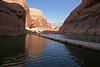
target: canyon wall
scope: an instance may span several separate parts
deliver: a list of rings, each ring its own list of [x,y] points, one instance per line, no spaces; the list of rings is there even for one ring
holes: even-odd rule
[[[0,35],[3,36],[1,35],[10,36],[15,36],[22,35],[26,34],[25,25],[26,20],[25,22],[26,18],[26,10],[25,12],[26,6],[25,8],[26,4],[25,6],[26,3],[25,2],[24,4],[25,0],[2,0],[4,1],[0,0]]]
[[[32,21],[26,25],[30,27],[31,25],[31,28],[33,24],[34,25],[35,25],[38,30],[39,31],[48,30],[52,29],[52,25],[48,22],[42,11],[38,10],[40,9],[33,8],[29,8],[30,12],[30,14]],[[34,26],[33,26],[33,27],[34,27]]]
[[[26,2],[26,0],[2,0],[10,3],[16,3],[22,5],[24,7],[26,14],[26,18],[25,27],[26,27],[30,26],[28,24],[32,22],[31,16],[30,15],[30,11],[28,6]],[[17,8],[17,7],[16,6],[16,8]]]
[[[54,31],[59,31],[59,30],[61,26],[56,26],[58,27],[54,27],[53,30]]]
[[[43,30],[52,29],[52,25],[49,23],[47,21],[42,12],[42,11],[39,10],[34,8],[30,9],[29,9],[27,4],[26,1],[27,0],[0,0],[0,36],[4,35],[7,36],[15,36],[22,35],[26,34],[26,31],[25,27],[29,27],[33,25],[31,24],[35,24],[38,29],[38,30],[42,30],[43,32]]]
[[[100,35],[100,0],[82,0],[82,2],[77,8],[73,10],[65,21],[63,25],[62,26],[59,31],[64,33],[71,34],[78,34],[93,35]]]

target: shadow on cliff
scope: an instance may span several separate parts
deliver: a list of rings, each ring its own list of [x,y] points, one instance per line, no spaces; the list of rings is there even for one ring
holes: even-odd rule
[[[26,18],[26,12],[23,6],[17,3],[10,3],[0,0],[0,35],[11,36],[15,36],[22,35],[26,34],[25,26]]]
[[[17,35],[22,35],[26,34],[25,26],[26,18],[26,14],[25,10],[23,6],[17,3],[9,3],[2,0],[0,0],[0,66],[1,67],[1,65],[3,66],[7,66],[7,63],[9,66],[11,62],[15,62],[12,64],[16,64],[21,60],[25,60],[25,58],[22,58],[18,56],[21,55],[19,56],[23,55],[21,56],[25,55],[25,38],[27,37],[23,36],[19,36]],[[16,36],[14,37],[6,37],[8,36]]]

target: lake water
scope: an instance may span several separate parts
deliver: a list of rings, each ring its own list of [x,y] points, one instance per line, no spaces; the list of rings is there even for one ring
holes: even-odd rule
[[[82,35],[74,35],[62,34],[45,34],[52,37],[61,38],[68,39],[77,40],[89,42],[96,43],[100,43],[100,36],[94,36]]]
[[[55,41],[50,40],[37,36],[36,36],[32,34],[27,34],[26,36],[10,37],[2,37],[1,35],[0,40],[0,67],[100,67],[100,54],[96,52],[81,48],[67,44],[66,45]]]

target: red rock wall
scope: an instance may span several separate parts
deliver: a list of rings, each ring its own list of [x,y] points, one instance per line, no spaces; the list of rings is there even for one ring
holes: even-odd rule
[[[32,21],[29,25],[33,24],[33,23],[38,27],[43,27],[48,29],[52,29],[52,25],[49,23],[48,22],[44,15],[43,15],[42,11],[38,10],[40,9],[30,8],[30,13],[32,20]]]
[[[100,35],[100,0],[82,0],[82,3],[75,9],[74,9],[65,21],[61,28],[60,29],[61,32],[69,34],[80,34],[95,35]]]
[[[25,34],[26,33],[25,26],[26,14],[24,4],[23,5],[24,0],[21,2],[19,1],[21,0],[2,0],[4,1],[0,1],[0,35],[12,36],[16,36]]]
[[[59,31],[59,30],[61,26],[58,26],[54,28],[53,31]]]
[[[17,3],[23,6],[26,12],[26,20],[25,27],[28,27],[32,21],[30,14],[30,11],[26,2],[26,0],[2,0],[10,3]]]

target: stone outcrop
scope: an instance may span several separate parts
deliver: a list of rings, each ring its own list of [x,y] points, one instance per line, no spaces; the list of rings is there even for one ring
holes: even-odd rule
[[[79,34],[94,35],[100,35],[100,0],[82,0],[82,3],[75,9],[74,9],[65,21],[61,28],[60,29],[61,32],[69,34]]]
[[[28,27],[27,23],[28,24],[32,22],[32,20],[30,15],[30,11],[26,2],[26,0],[2,0],[10,3],[15,3],[19,4],[23,6],[26,12],[26,20],[25,27]]]
[[[32,27],[33,24],[36,26],[39,31],[47,30],[52,29],[52,25],[49,23],[48,22],[44,15],[43,15],[42,11],[41,11],[38,9],[32,8],[28,8],[30,9],[30,13],[32,21],[31,22],[26,24],[30,29],[30,25]],[[34,26],[33,25],[33,27],[34,27]]]
[[[47,30],[52,29],[52,25],[49,23],[47,21],[42,12],[42,11],[39,10],[34,8],[30,9],[29,9],[25,0],[0,0],[0,35],[12,36],[16,36],[25,34],[26,32],[25,27],[27,28],[31,26],[31,27],[37,27],[37,29],[41,31],[42,29],[42,31],[46,29]],[[36,26],[32,26],[33,24]]]
[[[0,35],[11,36],[15,36],[22,35],[26,34],[25,25],[26,19],[26,15],[27,5],[25,0],[2,0],[4,1],[1,0],[0,3]]]
[[[59,31],[59,30],[61,26],[58,26],[54,28],[53,31]]]

